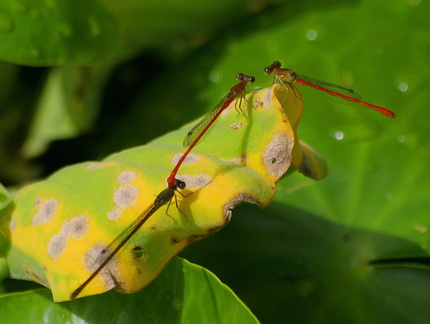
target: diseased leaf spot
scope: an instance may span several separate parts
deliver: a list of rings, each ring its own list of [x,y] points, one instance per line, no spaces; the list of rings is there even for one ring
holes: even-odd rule
[[[280,133],[273,136],[272,140],[266,147],[263,153],[263,161],[268,171],[269,175],[276,177],[278,179],[287,171],[291,163],[292,159],[292,151],[294,144],[294,139],[288,137],[284,134]]]
[[[180,241],[180,239],[173,237],[171,239],[171,243],[174,244],[178,244]]]
[[[117,181],[124,184],[132,182],[136,177],[136,173],[132,171],[124,171],[117,177]]]
[[[176,178],[179,180],[184,181],[186,184],[186,189],[198,189],[202,188],[206,186],[212,182],[212,177],[211,177],[206,174],[192,175],[194,176],[188,175],[187,175],[181,174],[183,175],[178,175]]]
[[[190,153],[185,159],[183,163],[183,165],[194,163],[198,161],[200,156],[193,154]],[[171,163],[172,165],[176,166],[176,165],[181,157],[182,157],[183,153],[178,153],[172,158]]]
[[[63,225],[62,229],[62,233],[66,236],[70,236],[74,238],[78,238],[82,237],[87,233],[88,229],[88,220],[86,216],[82,215],[76,217],[69,221],[66,221]]]
[[[119,207],[123,209],[129,207],[134,204],[138,192],[138,188],[135,186],[126,185],[119,187],[114,193],[114,197],[113,199],[115,204]]]
[[[108,211],[107,217],[109,220],[116,221],[122,216],[122,212],[118,209],[115,209],[113,210],[109,212]]]
[[[86,267],[91,273],[95,271],[106,258],[108,255],[108,250],[106,250],[107,246],[101,243],[98,243],[86,253],[84,261]],[[119,275],[117,267],[118,263],[116,258],[113,258],[101,271],[99,274],[103,279],[107,290],[114,288],[120,280],[115,279],[120,276]]]
[[[143,260],[146,256],[145,252],[143,251],[142,247],[138,246],[134,246],[132,252],[135,259],[139,261]]]
[[[86,167],[87,170],[91,169],[96,168],[102,165],[102,163],[100,162],[95,162],[93,163],[92,163]]]
[[[62,254],[66,246],[66,242],[67,240],[66,236],[62,233],[53,236],[49,242],[48,247],[48,254],[49,254],[51,258],[56,259]]]
[[[44,202],[40,209],[33,218],[33,225],[37,226],[49,222],[53,217],[56,211],[58,203],[56,199],[54,198],[50,198]]]
[[[48,253],[54,260],[60,257],[66,247],[68,237],[78,238],[82,237],[87,233],[88,229],[88,220],[86,216],[82,215],[73,218],[72,220],[64,222],[60,233],[53,236],[48,244]]]

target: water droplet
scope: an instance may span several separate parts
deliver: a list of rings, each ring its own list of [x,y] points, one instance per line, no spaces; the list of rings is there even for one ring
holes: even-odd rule
[[[344,136],[343,132],[339,131],[335,132],[333,136],[338,140],[342,140]]]
[[[17,12],[17,13],[24,14],[28,12],[29,8],[27,4],[23,1],[17,0],[13,2],[13,10]]]
[[[408,84],[404,82],[400,82],[398,85],[398,89],[402,92],[406,92],[408,89]]]
[[[61,24],[60,29],[61,34],[66,37],[71,37],[73,34],[73,29],[71,25],[66,23],[62,23],[64,24]]]
[[[217,71],[211,71],[209,74],[209,79],[211,82],[215,82],[219,81],[220,77],[220,73]]]
[[[385,197],[387,197],[385,198],[389,200],[392,199],[392,193],[388,192],[389,193],[386,193]]]
[[[400,135],[396,138],[399,143],[407,145],[408,148],[413,150],[418,148],[418,147],[422,146],[422,143],[420,139],[416,134],[410,133],[411,134],[404,135]]]
[[[306,32],[306,37],[307,39],[312,41],[316,39],[318,35],[317,31],[313,29],[311,29]]]
[[[178,296],[174,296],[172,301],[172,305],[175,310],[178,311],[182,310],[183,306],[183,302],[182,298],[181,298]]]
[[[89,24],[90,29],[90,33],[95,37],[99,35],[100,35],[101,29],[100,25],[99,24],[94,17],[90,16],[87,19],[87,20]]]
[[[0,10],[0,33],[8,33],[12,31],[13,29],[13,22],[12,17],[9,12],[8,12],[5,10]]]
[[[379,137],[381,132],[377,124],[367,121],[366,123],[360,124],[348,124],[344,125],[341,129],[332,132],[332,136],[337,140],[341,140],[351,142],[355,142],[370,141],[375,139]]]

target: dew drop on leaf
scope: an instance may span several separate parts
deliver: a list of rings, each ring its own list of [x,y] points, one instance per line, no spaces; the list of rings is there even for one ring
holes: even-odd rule
[[[346,124],[332,132],[331,133],[334,138],[339,141],[350,142],[356,142],[371,141],[377,139],[381,135],[381,131],[376,124],[374,124],[370,121],[366,121],[366,123],[360,124]]]

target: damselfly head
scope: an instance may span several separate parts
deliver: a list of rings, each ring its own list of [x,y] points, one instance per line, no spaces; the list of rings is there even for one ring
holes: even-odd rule
[[[281,63],[278,61],[274,61],[273,63],[265,68],[264,69],[265,74],[268,75],[269,75],[275,71],[275,70],[280,68],[281,67]]]
[[[185,189],[186,185],[186,183],[178,179],[175,179],[175,181],[176,187],[182,190],[183,189]]]
[[[242,73],[240,73],[236,75],[236,78],[240,81],[244,81],[248,83],[253,83],[255,81],[255,77],[246,75]]]

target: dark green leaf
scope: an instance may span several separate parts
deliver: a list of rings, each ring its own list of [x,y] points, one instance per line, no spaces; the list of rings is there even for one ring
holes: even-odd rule
[[[0,59],[6,61],[19,64],[37,66],[72,64],[85,65],[100,61],[105,58],[112,55],[118,41],[118,33],[116,21],[111,14],[96,1],[76,0],[72,1],[62,0],[36,0],[32,1],[22,0],[13,1],[4,0],[0,2]]]
[[[42,289],[0,296],[0,311],[3,321],[10,323],[39,323],[43,322],[56,323],[60,322],[77,323],[212,323],[257,323],[256,319],[234,294],[213,275],[208,271],[179,258],[175,258],[152,284],[138,293],[126,295],[111,292],[96,296],[63,303],[53,303],[50,291],[46,289]]]

